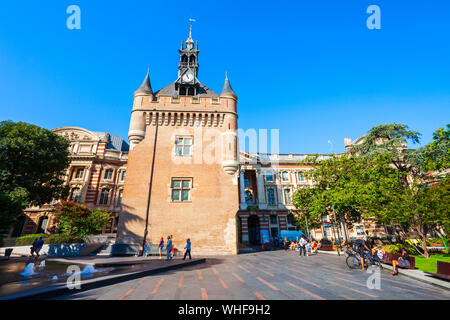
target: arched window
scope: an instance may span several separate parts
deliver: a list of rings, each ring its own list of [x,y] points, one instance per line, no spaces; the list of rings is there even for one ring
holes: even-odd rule
[[[113,171],[112,169],[108,169],[106,171],[105,170],[104,179],[108,180],[112,179]]]
[[[189,61],[191,65],[195,64],[195,56],[191,55]]]
[[[48,221],[48,216],[44,216],[39,219],[38,227],[37,232],[38,233],[45,233],[47,227]]]
[[[189,87],[188,90],[188,94],[186,95],[190,96],[194,96],[195,92],[195,89],[193,87]]]
[[[74,201],[78,203],[80,202],[81,198],[81,189],[79,188],[73,188],[71,194],[70,201]]]
[[[106,205],[108,204],[110,189],[106,188],[101,190],[100,199],[99,204],[102,205]]]
[[[120,190],[118,194],[117,206],[121,206],[122,204],[123,190]]]
[[[252,205],[253,203],[253,195],[251,191],[250,190],[246,190],[245,193],[245,200],[246,204]]]
[[[185,87],[181,87],[180,90],[180,96],[182,96],[186,95],[186,88]]]
[[[187,63],[188,61],[188,59],[186,55],[182,55],[181,60],[183,63]]]

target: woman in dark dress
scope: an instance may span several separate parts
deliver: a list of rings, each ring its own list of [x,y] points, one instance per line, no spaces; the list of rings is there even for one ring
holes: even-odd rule
[[[392,274],[393,276],[398,275],[398,271],[397,268],[398,266],[406,268],[409,268],[410,266],[409,255],[405,249],[402,249],[402,256],[398,258],[398,260],[392,260],[393,272]]]

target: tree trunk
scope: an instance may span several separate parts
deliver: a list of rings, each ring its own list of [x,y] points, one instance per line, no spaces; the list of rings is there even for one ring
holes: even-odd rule
[[[423,226],[422,231],[423,229],[422,238],[422,245],[424,252],[423,256],[427,259],[429,258],[429,254],[428,252],[426,240],[427,238],[427,230],[425,226]]]

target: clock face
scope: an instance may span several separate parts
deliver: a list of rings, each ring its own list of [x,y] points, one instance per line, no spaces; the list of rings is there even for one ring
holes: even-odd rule
[[[193,74],[189,72],[187,72],[187,73],[183,75],[183,81],[188,82],[192,82],[194,78]]]

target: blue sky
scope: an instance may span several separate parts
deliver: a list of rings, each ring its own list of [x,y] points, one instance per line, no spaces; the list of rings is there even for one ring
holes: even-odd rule
[[[446,0],[425,1],[401,0],[389,1],[371,0],[337,1],[333,0],[225,1],[201,1],[155,0],[149,1],[44,0],[40,1],[2,1],[0,5],[0,120],[26,121],[49,129],[64,126],[79,126],[95,131],[105,131],[127,138],[133,92],[139,87],[149,67],[153,90],[157,90],[176,79],[179,43],[188,37],[189,17],[194,17],[193,38],[199,40],[200,54],[199,80],[220,94],[226,70],[238,97],[239,128],[280,129],[280,153],[330,153],[329,139],[333,141],[335,153],[344,151],[343,137],[357,138],[375,125],[394,122],[406,124],[423,134],[422,144],[430,142],[434,130],[450,122],[450,2]],[[66,26],[66,9],[71,3],[81,7],[81,30],[68,30]],[[373,3],[381,7],[381,30],[368,30],[366,8]]]

